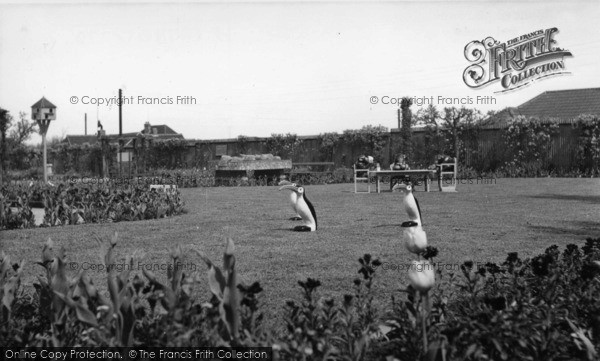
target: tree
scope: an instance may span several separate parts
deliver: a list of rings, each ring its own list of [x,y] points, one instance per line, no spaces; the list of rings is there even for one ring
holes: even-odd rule
[[[431,144],[427,145],[433,149],[427,149],[436,154],[452,154],[458,161],[461,147],[461,139],[468,142],[476,141],[478,126],[484,125],[484,118],[479,110],[466,108],[446,107],[441,113],[434,105],[431,105],[418,111],[416,117],[416,124],[424,125],[427,129]],[[487,120],[494,113],[488,112]]]
[[[56,136],[52,136],[47,142],[47,144],[48,148],[52,148],[61,144],[64,138],[65,138],[63,134],[63,136],[55,135]]]
[[[383,151],[386,145],[389,134],[388,128],[381,125],[376,126],[368,125],[358,130],[345,130],[341,137],[343,141],[358,149],[363,155],[372,155],[378,163],[383,161]]]
[[[412,112],[410,108],[412,104],[412,98],[408,97],[404,97],[401,101],[402,125],[400,132],[400,151],[407,156],[408,159],[412,159],[412,128],[411,130],[412,122]]]
[[[11,116],[7,110],[0,108],[0,152],[0,185],[2,184],[4,172],[6,171],[7,153],[7,138],[6,136],[12,120]]]
[[[246,154],[248,151],[248,137],[244,135],[240,135],[237,137],[238,153],[242,154]]]
[[[36,133],[37,129],[37,125],[33,120],[29,120],[26,112],[19,112],[19,120],[15,122],[11,115],[4,111],[1,131],[2,133],[2,154],[3,171],[9,169],[26,169],[30,168],[35,157],[36,150],[34,146],[25,145],[25,142],[30,139],[32,134]]]
[[[340,139],[340,135],[336,132],[330,132],[328,133],[323,133],[319,135],[319,150],[322,155],[326,160],[333,161],[335,147]]]
[[[289,133],[285,134],[277,134],[273,133],[270,138],[266,139],[266,146],[273,155],[277,155],[283,158],[287,158],[288,157],[293,158],[300,149],[303,142],[296,134]]]
[[[425,126],[425,133],[424,146],[419,149],[415,149],[415,156],[426,164],[430,164],[431,161],[438,161],[434,159],[437,155],[446,153],[447,142],[442,128],[444,124],[441,114],[434,105],[430,104],[425,108],[420,109],[415,116],[414,125]]]
[[[465,108],[464,106],[460,108],[450,107],[445,107],[442,119],[443,124],[451,133],[453,144],[453,148],[454,156],[458,162],[460,150],[459,141],[460,133],[466,129],[471,127],[481,120],[482,116],[480,110]]]
[[[414,125],[432,126],[436,129],[438,129],[442,121],[442,118],[440,113],[434,105],[430,104],[426,108],[422,108],[416,113]]]
[[[14,124],[13,128],[11,129],[9,137],[11,141],[16,147],[21,145],[30,138],[32,134],[37,132],[37,123],[32,120],[27,119],[27,113],[23,112],[19,112],[19,116],[20,120]]]

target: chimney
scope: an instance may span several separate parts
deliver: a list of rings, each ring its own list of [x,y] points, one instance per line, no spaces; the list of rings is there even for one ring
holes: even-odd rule
[[[146,122],[144,125],[144,134],[150,134],[151,132],[151,127],[149,122]]]

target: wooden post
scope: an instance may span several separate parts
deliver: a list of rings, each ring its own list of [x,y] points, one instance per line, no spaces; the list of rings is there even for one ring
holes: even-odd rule
[[[46,136],[47,132],[50,122],[50,120],[41,119],[37,119],[36,121],[39,127],[42,137],[43,159],[43,173],[44,181],[46,184],[48,180],[47,167],[47,153]]]
[[[32,119],[35,120],[39,127],[40,133],[42,136],[43,158],[43,168],[44,182],[47,182],[48,178],[47,163],[47,153],[46,136],[50,121],[56,119],[56,107],[44,97],[38,101],[32,107]]]
[[[108,177],[109,173],[108,172],[108,166],[107,157],[109,156],[110,152],[108,141],[102,137],[101,139],[102,159],[102,177]]]
[[[47,183],[48,181],[47,166],[47,151],[46,138],[46,134],[45,131],[42,135],[43,156],[43,169],[44,183]]]
[[[122,177],[122,155],[123,149],[122,128],[122,91],[120,88],[118,92],[118,96],[119,124],[119,147],[118,154],[119,160],[118,158],[119,166],[119,176]]]

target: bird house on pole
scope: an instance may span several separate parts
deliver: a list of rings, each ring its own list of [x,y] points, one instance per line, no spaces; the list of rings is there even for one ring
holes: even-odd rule
[[[42,135],[43,155],[43,167],[44,181],[47,182],[48,181],[47,177],[48,171],[47,166],[46,135],[49,126],[51,121],[56,119],[56,106],[54,105],[43,96],[39,101],[32,105],[32,119],[36,121],[39,127],[40,133]]]
[[[40,134],[45,135],[49,126],[51,120],[56,120],[56,106],[54,105],[44,97],[37,102],[32,106],[32,119],[36,121],[40,127]]]

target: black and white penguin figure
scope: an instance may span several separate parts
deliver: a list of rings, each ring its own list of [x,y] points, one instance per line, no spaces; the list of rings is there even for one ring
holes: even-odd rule
[[[298,213],[297,206],[298,195],[295,191],[291,191],[290,194],[290,200],[292,209],[295,214],[295,216],[290,218],[290,220],[298,221],[303,219],[302,218]],[[279,184],[281,186],[291,185],[297,188],[297,184],[290,182],[286,180],[282,180]],[[286,189],[287,188],[282,187],[278,190]]]
[[[296,210],[304,222],[305,224],[294,227],[293,231],[305,232],[309,232],[316,231],[317,227],[317,218],[315,210],[312,204],[306,196],[304,187],[291,184],[288,185],[284,185],[279,189],[288,189],[297,194]]]
[[[393,191],[398,190],[402,193],[403,197],[403,203],[410,220],[417,223],[420,226],[422,226],[422,218],[420,209],[419,204],[417,200],[414,196],[412,190],[413,189],[411,184],[397,183],[392,189]]]
[[[427,246],[427,237],[425,232],[422,228],[417,222],[412,221],[402,222],[403,232],[403,237],[407,250],[412,253],[419,255],[424,252]]]

